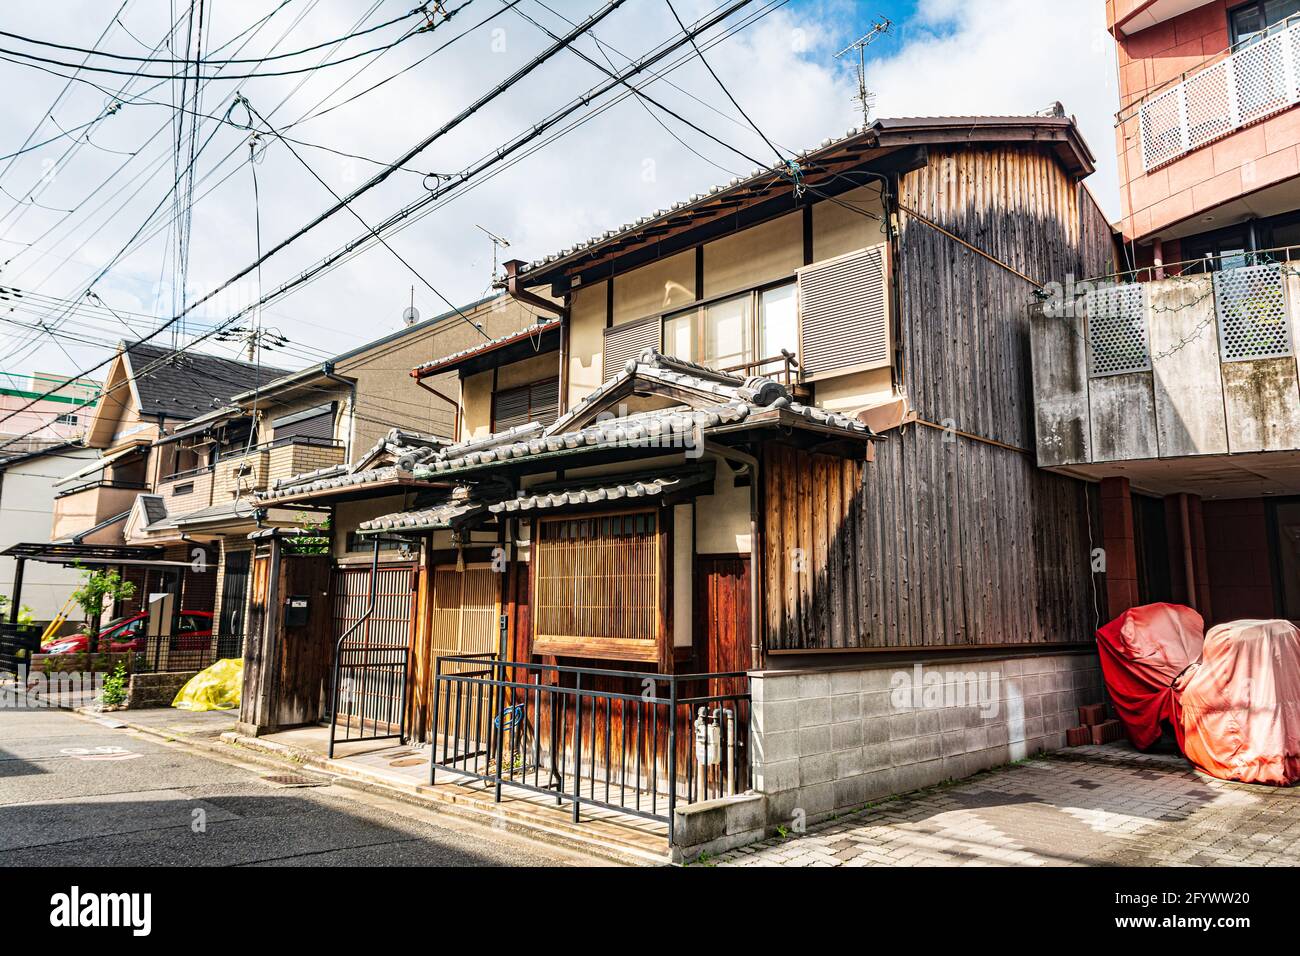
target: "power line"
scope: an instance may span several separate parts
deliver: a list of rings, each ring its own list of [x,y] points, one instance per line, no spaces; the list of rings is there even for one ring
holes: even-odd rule
[[[667,43],[665,48],[638,61],[624,76],[601,86],[577,98],[572,106],[560,110],[527,134],[522,135],[513,143],[496,151],[494,160],[479,164],[476,169],[467,169],[461,175],[459,182],[426,197],[420,202],[430,202],[434,199],[441,199],[438,208],[455,196],[447,197],[448,190],[467,181],[481,171],[503,160],[511,153],[582,106],[590,103],[592,99],[620,85],[626,77],[644,71],[686,43],[688,36],[680,40]],[[191,348],[221,329],[227,327],[252,310],[261,306],[312,280],[332,267],[345,256],[358,250],[359,243],[349,243],[343,251],[323,260],[317,265],[264,296],[256,303],[243,309],[208,333],[195,339],[187,348]],[[737,10],[748,4],[749,0],[741,0],[727,8],[718,15],[698,24],[693,33],[700,33],[725,19]],[[710,44],[714,45],[782,5],[787,1],[781,0],[770,4],[763,10]],[[403,210],[379,227],[379,232],[396,223],[407,225],[409,221],[404,222],[409,210]],[[548,142],[586,121],[588,116],[549,138]],[[665,73],[675,69],[691,57],[687,57],[673,63]],[[84,376],[102,367],[105,362],[82,373]],[[62,384],[42,397],[58,391]],[[656,80],[661,74],[651,74]],[[614,104],[602,105],[602,110]],[[28,436],[18,436],[17,440]],[[626,97],[619,97],[616,102]]]
[[[558,42],[543,51],[486,94],[480,97],[432,134],[419,142],[396,161],[259,257],[257,261],[246,267],[197,300],[141,341],[148,341],[181,320],[190,311],[246,276],[268,259],[344,208],[357,198],[385,181],[401,165],[406,163],[438,139],[450,132],[489,103],[521,81],[575,40],[579,36],[624,4],[627,0],[609,0],[606,4]],[[0,424],[39,400],[57,392],[57,387],[0,419]],[[81,373],[82,377],[108,364],[109,359]],[[735,7],[746,5],[751,0],[739,0]]]
[[[55,59],[0,47],[0,60],[31,68],[41,64],[65,68],[75,68],[101,74],[128,76],[135,78],[167,80],[182,80],[187,74],[161,74],[122,70],[84,64],[80,66]],[[420,31],[412,31],[388,44],[345,56],[339,59],[318,64],[313,66],[273,71],[236,74],[217,74],[198,76],[202,80],[244,80],[290,76],[307,73],[338,66],[375,53],[391,49],[417,36]]]
[[[425,2],[407,13],[371,27],[294,51],[251,58],[204,59],[204,66],[256,63],[286,59],[298,56],[381,30],[387,27],[427,12],[429,4]],[[194,59],[183,59],[133,56],[113,53],[37,39],[20,34],[0,30],[0,35],[35,45],[107,58],[156,65],[192,64]],[[123,31],[131,35],[123,25]]]

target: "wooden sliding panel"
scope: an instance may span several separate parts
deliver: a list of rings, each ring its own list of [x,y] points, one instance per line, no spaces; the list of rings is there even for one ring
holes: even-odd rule
[[[632,512],[538,520],[534,551],[534,652],[540,654],[660,662],[662,645],[670,639],[664,616],[664,564],[667,552],[658,512]]]

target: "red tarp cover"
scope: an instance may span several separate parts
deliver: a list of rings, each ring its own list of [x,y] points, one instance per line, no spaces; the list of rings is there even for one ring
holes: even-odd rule
[[[1180,725],[1177,700],[1171,686],[1175,678],[1201,655],[1204,631],[1203,617],[1194,610],[1185,606],[1159,603],[1130,609],[1098,630],[1097,636],[1101,665],[1110,697],[1132,743],[1140,750],[1148,749],[1161,737],[1161,722],[1167,720],[1177,729]]]
[[[1300,630],[1285,620],[1249,621],[1217,625],[1206,635],[1201,663],[1178,682],[1183,714],[1183,752],[1193,763],[1214,777],[1245,782],[1286,785],[1300,780]]]

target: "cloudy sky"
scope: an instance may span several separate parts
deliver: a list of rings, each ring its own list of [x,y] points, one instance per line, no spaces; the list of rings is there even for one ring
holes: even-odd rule
[[[69,82],[84,54],[0,36],[0,157],[0,286],[22,290],[0,302],[0,373],[71,372],[104,360],[114,339],[147,331],[174,314],[183,273],[190,301],[220,284],[256,257],[259,221],[263,249],[284,239],[333,202],[329,189],[347,193],[551,43],[525,15],[559,34],[600,7],[598,0],[487,0],[444,0],[446,9],[464,8],[449,21],[384,50],[417,22],[409,18],[334,46],[272,61],[209,67],[196,104],[165,64],[98,58],[93,63],[122,73],[82,71]],[[632,219],[774,158],[698,62],[689,60],[645,90],[731,147],[725,148],[633,98],[608,94],[572,117],[586,120],[433,205],[390,240],[423,281],[381,246],[371,248],[267,307],[263,321],[291,343],[265,360],[296,369],[397,328],[411,298],[423,318],[447,310],[441,295],[460,304],[482,297],[492,280],[493,243],[481,228],[510,241],[500,258],[532,259]],[[858,124],[854,65],[834,54],[887,15],[894,30],[870,47],[867,76],[879,116],[1034,112],[1059,99],[1078,118],[1100,166],[1091,184],[1110,215],[1118,214],[1112,129],[1115,104],[1114,53],[1103,28],[1103,0],[755,0],[705,37],[706,57],[746,112],[780,149],[803,148]],[[566,51],[426,150],[355,205],[371,223],[424,196],[430,175],[461,172],[607,77]],[[209,59],[247,59],[296,52],[403,16],[414,0],[208,0],[202,46]],[[176,0],[49,0],[4,6],[0,29],[19,36],[132,57],[184,58],[189,4]],[[183,342],[365,233],[347,212],[338,214],[186,320]],[[579,45],[595,61],[621,69],[679,32],[666,0],[628,0]],[[293,145],[266,134],[251,143],[238,93]],[[721,8],[712,0],[671,0],[688,24]],[[182,96],[192,109],[178,132],[173,106]],[[202,348],[231,355],[238,347],[208,341]]]

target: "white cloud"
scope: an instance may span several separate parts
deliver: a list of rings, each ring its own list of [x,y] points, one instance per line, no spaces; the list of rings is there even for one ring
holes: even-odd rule
[[[439,289],[457,303],[481,296],[490,279],[492,247],[475,223],[511,239],[509,254],[528,260],[621,224],[774,158],[696,62],[670,75],[690,95],[659,81],[650,93],[745,154],[744,158],[664,117],[662,122],[711,162],[690,153],[636,102],[627,100],[400,233],[392,242]],[[1114,214],[1113,64],[1099,1],[929,0],[874,50],[868,78],[882,115],[1026,112],[1060,99],[1078,117],[1100,163],[1093,187]],[[832,55],[866,26],[861,5],[839,0],[798,0],[706,53],[709,60],[756,123],[782,147],[800,148],[841,133],[858,122],[853,71]],[[548,43],[535,28],[508,12],[486,28],[347,107],[291,128],[293,137],[382,160],[394,158]],[[302,345],[335,352],[398,327],[413,284],[417,306],[426,317],[446,307],[381,248],[375,248],[268,309],[267,320]],[[165,130],[85,209],[112,198],[87,224],[49,235],[0,271],[0,282],[61,296],[75,295],[164,195],[173,171]],[[244,133],[222,127],[201,159],[199,194],[220,183],[193,208],[190,287],[202,293],[254,258],[253,194]],[[410,164],[419,171],[457,171],[604,77],[569,53],[561,55]],[[126,159],[103,149],[136,151],[171,115],[166,107],[135,105],[96,126],[92,141],[37,194],[41,204],[68,209]],[[257,171],[264,247],[280,239],[330,203],[329,195],[280,144],[271,142]],[[207,85],[204,109],[223,114],[237,88],[278,126],[297,120],[355,70],[351,64],[311,75]],[[160,277],[170,277],[169,232],[163,231],[96,286],[106,301],[120,309],[148,312]],[[89,47],[107,22],[103,4],[24,5],[8,12],[7,30]],[[295,0],[241,56],[263,53],[302,8],[311,10],[278,49],[294,49],[347,33],[360,7],[340,0]],[[16,149],[59,91],[63,81],[0,62],[7,89],[20,91],[0,103],[4,145]],[[635,0],[613,14],[595,32],[620,52],[637,56],[677,32],[675,23],[659,0]],[[363,231],[344,212],[266,265],[262,285],[271,288]],[[330,102],[389,75],[493,10],[500,0],[478,0],[450,24],[384,55]],[[58,214],[33,208],[0,220],[1,259],[10,257],[60,219]],[[357,204],[372,222],[422,194],[421,176],[401,171]],[[347,191],[378,167],[309,147],[296,148],[337,191]],[[232,0],[216,7],[209,35],[231,37],[271,9],[266,1]],[[169,2],[136,0],[122,17],[135,35],[152,44],[166,29]],[[72,89],[53,115],[67,129],[96,115],[106,97],[87,86]],[[0,187],[19,195],[42,174],[42,162],[63,152],[61,143],[16,160]],[[0,358],[0,370],[73,367],[47,340],[18,366]],[[545,0],[574,21],[596,9],[595,0]],[[146,52],[118,28],[102,45],[120,54]],[[712,0],[673,0],[683,17],[693,20],[714,7]],[[410,0],[385,0],[368,25],[407,11]],[[531,0],[524,1],[530,13],[561,33],[566,25]],[[89,364],[104,352],[64,342],[78,363]],[[359,51],[396,32],[391,28],[347,47]],[[0,357],[11,350],[11,329],[2,329]],[[107,339],[118,331],[69,326]],[[130,179],[157,159],[156,174]],[[214,169],[217,158],[233,151],[232,161]],[[165,86],[149,96],[171,101]],[[590,41],[582,49],[604,63]],[[58,132],[45,122],[40,139]]]

